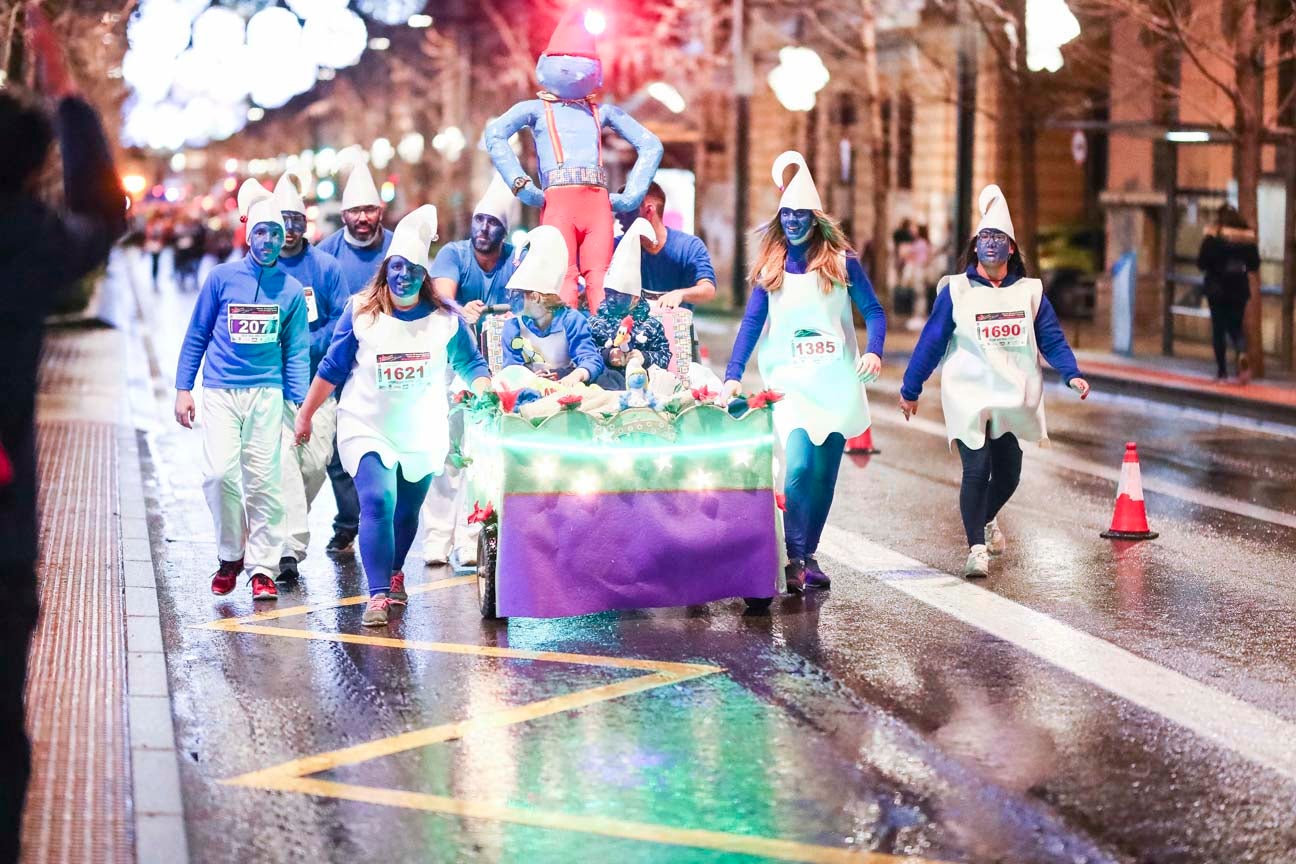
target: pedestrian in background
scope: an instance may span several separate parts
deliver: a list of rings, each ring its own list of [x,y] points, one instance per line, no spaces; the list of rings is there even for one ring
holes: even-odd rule
[[[1204,276],[1203,291],[1209,306],[1212,328],[1212,341],[1217,367],[1217,379],[1227,379],[1227,342],[1232,342],[1235,352],[1239,380],[1244,384],[1250,381],[1250,369],[1243,323],[1246,306],[1250,299],[1250,278],[1259,271],[1260,259],[1255,233],[1236,209],[1227,205],[1219,209],[1216,227],[1203,238],[1196,263]]]
[[[63,48],[37,3],[25,7],[27,49],[35,68],[37,92],[54,106],[53,115],[35,99],[10,88],[0,90],[0,304],[0,394],[0,458],[9,462],[9,478],[0,480],[0,641],[0,778],[0,864],[18,861],[23,806],[30,772],[30,745],[25,731],[23,702],[29,642],[38,614],[35,572],[37,555],[35,396],[44,317],[76,281],[105,263],[114,240],[125,230],[125,195],[120,187],[99,116],[79,95],[66,67]],[[63,159],[64,213],[57,212],[38,198],[35,189],[56,134]]]
[[[783,450],[787,590],[800,595],[807,587],[828,588],[831,581],[814,558],[832,503],[845,441],[869,429],[870,418],[864,385],[879,376],[886,329],[886,316],[858,259],[837,224],[825,212],[803,155],[789,150],[778,157],[773,166],[774,181],[783,189],[778,215],[766,227],[752,271],[753,287],[726,371],[725,399],[737,395],[749,357],[759,343],[758,365],[764,385],[784,394],[774,406],[774,426]],[[857,343],[852,304],[861,311],[868,331],[868,346],[862,353]],[[784,171],[792,165],[799,169],[784,186]]]
[[[959,451],[963,470],[959,504],[969,549],[963,577],[987,577],[990,556],[1006,550],[1006,540],[996,518],[1019,484],[1022,456],[1019,440],[1047,442],[1040,354],[1084,400],[1090,391],[1039,279],[1027,278],[1007,203],[998,185],[986,186],[979,198],[981,221],[963,256],[964,272],[942,277],[934,307],[905,372],[899,403],[906,420],[917,413],[922,386],[944,359],[941,398],[949,442]]]

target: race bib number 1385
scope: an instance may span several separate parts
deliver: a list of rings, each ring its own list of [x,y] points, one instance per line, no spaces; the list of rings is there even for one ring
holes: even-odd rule
[[[1006,348],[1023,348],[1027,346],[1028,324],[1025,310],[1016,310],[1003,312],[981,313],[976,315],[977,338],[982,345]]]

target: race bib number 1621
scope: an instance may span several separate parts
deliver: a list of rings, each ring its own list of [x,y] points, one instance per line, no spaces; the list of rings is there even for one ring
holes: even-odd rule
[[[430,354],[425,352],[409,353],[378,354],[376,360],[377,383],[379,391],[397,391],[424,388],[430,383],[427,366],[430,360]]]
[[[977,338],[982,345],[1006,348],[1023,348],[1027,346],[1027,318],[1024,310],[1002,312],[978,313],[976,317]]]

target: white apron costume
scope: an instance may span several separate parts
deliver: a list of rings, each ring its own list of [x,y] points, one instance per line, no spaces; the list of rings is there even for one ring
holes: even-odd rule
[[[343,468],[354,477],[364,454],[374,451],[389,470],[399,464],[406,480],[413,482],[442,469],[449,447],[448,402],[445,384],[448,344],[458,328],[458,319],[441,309],[418,321],[402,321],[389,315],[357,315],[354,320],[354,333],[358,343],[355,361],[338,404],[337,444]]]
[[[859,353],[849,292],[840,286],[824,294],[818,272],[795,274],[785,272],[781,289],[769,293],[768,321],[758,346],[758,368],[766,386],[782,393],[784,397],[773,405],[775,430],[784,448],[793,429],[804,429],[812,444],[819,445],[834,431],[849,439],[865,431],[871,424],[865,391],[855,368]]]
[[[988,423],[992,440],[1010,432],[1021,440],[1048,444],[1043,401],[1043,378],[1034,325],[1044,289],[1039,279],[1021,279],[1010,285],[995,287],[973,282],[964,274],[949,276],[948,287],[953,306],[954,330],[942,370],[941,399],[950,444],[959,439],[972,450],[984,447]]]

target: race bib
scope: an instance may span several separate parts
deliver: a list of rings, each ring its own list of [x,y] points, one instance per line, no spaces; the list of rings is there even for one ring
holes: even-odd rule
[[[827,334],[815,331],[798,331],[791,342],[791,361],[794,366],[805,367],[816,367],[828,365],[840,359],[842,355],[843,343]]]
[[[985,347],[1014,348],[1027,347],[1028,325],[1027,313],[1023,310],[1002,312],[978,313],[976,317],[977,340]]]
[[[265,344],[277,342],[279,336],[280,312],[278,304],[255,304],[235,305],[228,306],[228,328],[231,341],[236,344]]]
[[[429,352],[410,353],[378,354],[376,360],[377,385],[380,391],[402,391],[426,387],[431,383],[428,376]]]
[[[304,287],[303,292],[306,305],[309,323],[315,322],[318,318],[318,308],[315,293],[313,287]]]

